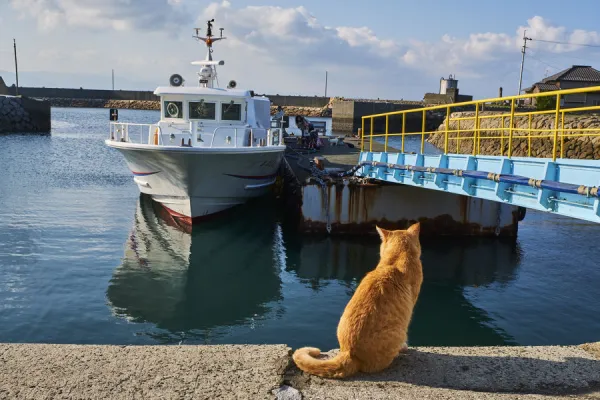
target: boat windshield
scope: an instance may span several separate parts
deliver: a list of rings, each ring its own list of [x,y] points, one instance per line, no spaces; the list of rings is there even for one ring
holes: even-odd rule
[[[240,121],[242,113],[242,104],[231,101],[230,103],[222,103],[222,110],[221,119],[224,121]]]
[[[202,99],[197,101],[189,101],[189,119],[192,120],[200,119],[203,120],[216,120],[216,103],[214,102],[206,101]]]
[[[180,101],[165,101],[164,104],[164,117],[167,118],[183,118],[183,103]]]

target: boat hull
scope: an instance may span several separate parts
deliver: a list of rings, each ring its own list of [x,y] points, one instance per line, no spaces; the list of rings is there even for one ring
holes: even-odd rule
[[[190,224],[208,217],[212,217],[233,207],[245,203],[248,199],[266,194],[274,183],[284,154],[285,146],[272,147],[231,149],[159,148],[143,145],[138,146],[107,141],[108,145],[117,149],[122,153],[140,191],[151,196],[153,200],[160,203],[175,217]]]

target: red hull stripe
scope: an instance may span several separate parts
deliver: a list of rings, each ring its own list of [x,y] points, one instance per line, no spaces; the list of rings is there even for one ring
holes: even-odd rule
[[[192,218],[184,215],[173,210],[169,208],[165,205],[161,203],[159,203],[170,215],[172,217],[178,221],[186,225],[191,225],[206,221],[212,220],[230,212],[234,207],[220,211],[219,212],[203,216],[200,216]]]
[[[277,176],[277,174],[273,174],[260,176],[247,176],[243,175],[227,174],[223,174],[225,175],[242,179],[256,179],[254,180],[264,179],[273,178]]]
[[[147,176],[159,173],[161,171],[149,172],[140,172],[132,171],[132,173],[136,176]]]

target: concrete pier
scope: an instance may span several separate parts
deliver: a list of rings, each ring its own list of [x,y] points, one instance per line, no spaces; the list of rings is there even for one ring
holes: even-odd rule
[[[361,374],[346,380],[327,380],[307,375],[297,369],[290,358],[291,349],[284,345],[262,346],[238,345],[208,346],[101,346],[22,344],[0,344],[0,399],[259,399],[541,399],[567,398],[600,399],[600,343],[579,346],[547,347],[413,348],[399,358],[385,372],[369,375]]]
[[[300,231],[306,233],[328,233],[332,235],[351,235],[376,234],[375,225],[390,229],[403,229],[418,220],[421,224],[421,235],[426,236],[495,236],[516,237],[518,229],[518,223],[524,216],[516,206],[471,197],[376,181],[368,181],[353,177],[340,178],[330,175],[325,183],[311,177],[310,162],[315,156],[322,157],[325,171],[347,171],[357,163],[360,151],[360,140],[346,137],[345,142],[350,143],[355,147],[326,145],[318,153],[300,154],[294,150],[289,150],[286,154],[288,172],[286,176],[288,197],[294,197],[287,203],[299,205],[291,212],[298,214],[296,222]],[[374,142],[372,146],[373,151],[383,151],[384,145]],[[293,141],[288,146],[294,147]]]

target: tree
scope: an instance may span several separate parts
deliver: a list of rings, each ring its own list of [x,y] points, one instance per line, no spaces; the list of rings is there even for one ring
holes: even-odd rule
[[[545,96],[543,97],[538,97],[536,103],[536,108],[538,111],[551,110],[556,108],[556,97],[554,96]]]

